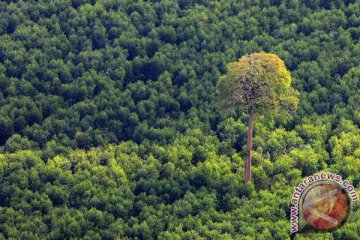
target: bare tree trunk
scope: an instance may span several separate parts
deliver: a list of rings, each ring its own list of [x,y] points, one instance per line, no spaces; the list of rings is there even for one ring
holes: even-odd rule
[[[247,153],[245,169],[245,183],[248,183],[250,180],[251,182],[251,166],[252,150],[253,132],[253,126],[254,114],[252,110],[250,110],[249,115],[248,133],[247,136]]]

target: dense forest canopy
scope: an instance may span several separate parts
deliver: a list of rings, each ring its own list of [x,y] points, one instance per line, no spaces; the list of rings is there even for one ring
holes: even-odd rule
[[[350,180],[358,188],[360,183],[360,0],[218,0],[172,0],[132,1],[99,0],[17,1],[0,1],[0,238],[47,239],[85,238],[92,239],[284,239],[289,237],[289,203],[293,188],[304,177],[320,170],[333,171]],[[260,115],[254,125],[253,184],[242,184],[246,151],[246,112],[238,111],[222,114],[216,107],[216,85],[220,76],[226,73],[226,63],[237,61],[241,56],[254,52],[271,52],[283,59],[292,76],[293,85],[300,94],[299,105],[295,113],[290,115]],[[305,233],[296,235],[296,239],[357,239],[360,234],[360,213],[356,204],[347,224],[332,233]]]

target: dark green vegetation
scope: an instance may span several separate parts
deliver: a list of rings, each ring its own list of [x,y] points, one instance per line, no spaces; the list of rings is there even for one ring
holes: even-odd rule
[[[68,0],[50,1],[7,1],[0,1],[0,142],[2,154],[0,158],[0,238],[31,239],[101,238],[106,239],[251,239],[285,239],[289,237],[289,203],[293,188],[303,177],[323,169],[338,173],[358,187],[360,181],[360,0],[286,0],[239,0],[117,1]],[[298,109],[292,116],[276,115],[257,117],[254,127],[252,185],[243,185],[246,145],[247,112],[234,112],[224,115],[216,110],[216,84],[220,76],[226,72],[226,64],[248,53],[261,51],[277,53],[291,72],[294,86],[301,94]],[[297,239],[360,239],[360,213],[356,204],[347,224],[333,233],[310,233],[297,235]]]

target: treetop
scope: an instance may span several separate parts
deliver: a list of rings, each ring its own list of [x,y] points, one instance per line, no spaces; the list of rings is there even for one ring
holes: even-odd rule
[[[227,73],[221,77],[218,83],[218,88],[221,105],[226,108],[245,108],[250,111],[259,111],[270,108],[276,110],[280,106],[284,107],[288,110],[296,108],[298,102],[297,97],[297,91],[291,87],[291,76],[284,63],[276,54],[266,53],[254,53],[245,55],[235,62],[229,63],[227,66]]]

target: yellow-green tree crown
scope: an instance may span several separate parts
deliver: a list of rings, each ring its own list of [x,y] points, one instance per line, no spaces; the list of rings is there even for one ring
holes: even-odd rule
[[[277,55],[268,53],[254,53],[241,57],[239,61],[230,63],[227,66],[227,74],[222,76],[217,84],[221,105],[226,108],[245,108],[252,111],[259,111],[270,108],[276,110],[280,107],[290,110],[295,109],[298,103],[298,92],[291,87],[291,76],[284,63]]]

